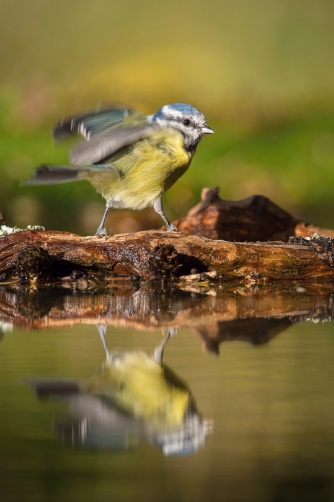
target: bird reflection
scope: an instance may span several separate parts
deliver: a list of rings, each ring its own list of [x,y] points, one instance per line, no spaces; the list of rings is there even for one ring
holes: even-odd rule
[[[34,390],[38,398],[43,399],[56,398],[66,400],[69,406],[69,417],[55,419],[55,432],[65,443],[90,448],[119,449],[123,450],[137,445],[143,437],[161,449],[165,455],[192,454],[204,445],[207,435],[212,432],[212,423],[203,419],[197,411],[194,399],[187,385],[171,370],[163,364],[164,349],[170,337],[175,334],[175,330],[169,329],[163,341],[155,350],[152,357],[141,351],[123,352],[109,352],[105,339],[106,326],[97,326],[106,354],[106,360],[96,374],[83,383],[63,380],[31,379],[26,381]]]

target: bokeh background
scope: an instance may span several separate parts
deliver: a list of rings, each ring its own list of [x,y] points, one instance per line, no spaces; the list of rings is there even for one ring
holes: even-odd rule
[[[233,0],[194,0],[159,2],[147,0],[79,0],[26,0],[2,0],[0,8],[0,206],[8,225],[40,224],[53,229],[77,231],[86,234],[95,232],[105,203],[87,182],[45,187],[20,187],[19,183],[30,176],[34,167],[42,163],[64,163],[67,159],[67,144],[53,144],[49,130],[58,117],[94,107],[100,102],[116,102],[130,104],[150,114],[168,102],[190,102],[206,114],[208,123],[217,132],[202,142],[190,169],[164,197],[166,212],[171,219],[181,216],[200,199],[201,188],[219,186],[222,199],[241,199],[257,193],[267,196],[296,216],[320,226],[334,227],[334,28],[334,2],[330,0]],[[161,227],[161,221],[151,208],[141,212],[113,211],[106,225],[118,232]]]

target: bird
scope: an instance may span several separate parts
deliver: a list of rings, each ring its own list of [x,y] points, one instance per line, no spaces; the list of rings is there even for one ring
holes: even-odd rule
[[[26,185],[35,185],[54,184],[82,180],[88,180],[106,200],[105,212],[95,234],[100,237],[106,236],[105,219],[110,208],[139,210],[153,206],[154,210],[161,216],[169,232],[178,230],[166,217],[162,203],[162,196],[186,171],[190,165],[198,144],[205,135],[215,132],[207,125],[204,114],[191,105],[182,103],[172,103],[164,106],[152,115],[146,115],[132,108],[123,106],[112,106],[64,118],[57,122],[53,130],[53,136],[57,141],[79,134],[84,138],[69,151],[69,166],[43,165],[39,167],[31,178],[21,184]]]

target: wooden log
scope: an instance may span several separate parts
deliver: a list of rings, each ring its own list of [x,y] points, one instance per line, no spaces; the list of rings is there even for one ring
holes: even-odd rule
[[[223,282],[234,281],[262,282],[288,280],[319,282],[324,281],[334,282],[334,241],[329,237],[306,239],[297,236],[310,233],[309,227],[291,216],[263,197],[256,196],[233,204],[219,199],[217,190],[205,190],[201,204],[188,213],[186,218],[178,222],[181,233],[148,231],[131,234],[123,234],[105,238],[90,237],[84,238],[74,234],[54,231],[34,230],[21,231],[0,238],[0,273],[2,282],[19,279],[46,281],[60,279],[68,275],[88,274],[88,278],[103,281],[116,275],[137,276],[143,279],[172,278],[197,273],[210,272],[212,280]],[[220,240],[223,230],[229,233],[228,237],[239,236],[240,240],[251,237],[255,239],[267,238],[268,242],[232,242]],[[286,241],[290,234],[295,236],[288,243],[271,241],[274,237]],[[328,235],[329,231],[318,229],[318,233]],[[194,234],[201,233],[205,235],[188,235],[184,229]],[[232,227],[236,233],[232,234]]]
[[[4,282],[13,272],[30,279],[48,280],[48,277],[60,278],[75,271],[95,274],[97,280],[119,275],[138,276],[144,279],[151,279],[187,275],[194,271],[200,272],[215,272],[218,281],[260,281],[285,280],[334,281],[334,269],[332,265],[333,241],[324,238],[311,241],[297,241],[293,244],[269,242],[265,243],[238,243],[209,239],[193,235],[152,231],[148,231],[114,236],[104,239],[93,237],[85,238],[69,233],[33,230],[19,232],[0,239],[0,272]]]

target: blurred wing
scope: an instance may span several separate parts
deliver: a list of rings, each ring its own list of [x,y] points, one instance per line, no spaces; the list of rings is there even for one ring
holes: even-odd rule
[[[55,126],[53,130],[53,135],[55,139],[62,140],[72,135],[81,134],[88,141],[94,134],[103,132],[110,128],[120,125],[132,111],[130,108],[116,107],[115,108],[111,108],[87,112],[73,116],[62,118]]]
[[[95,164],[103,161],[121,149],[130,145],[140,140],[148,137],[155,131],[160,129],[159,125],[150,123],[145,123],[145,124],[129,127],[120,126],[109,129],[101,133],[95,133],[90,140],[79,144],[72,149],[70,153],[70,163],[77,166],[84,165]]]

